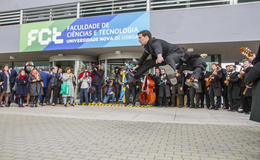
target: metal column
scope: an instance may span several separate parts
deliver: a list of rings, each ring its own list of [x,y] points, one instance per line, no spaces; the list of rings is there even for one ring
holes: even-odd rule
[[[146,11],[150,11],[151,9],[151,0],[146,0]]]

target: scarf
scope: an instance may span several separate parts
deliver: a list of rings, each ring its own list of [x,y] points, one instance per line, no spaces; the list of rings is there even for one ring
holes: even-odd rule
[[[35,73],[37,74],[31,73],[35,78],[36,79],[37,79],[37,75],[39,74]]]
[[[20,78],[23,79],[27,76],[25,75],[23,75],[23,77],[20,73]]]

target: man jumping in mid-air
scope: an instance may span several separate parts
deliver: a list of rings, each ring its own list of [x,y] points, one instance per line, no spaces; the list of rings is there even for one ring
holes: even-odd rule
[[[152,37],[151,32],[147,30],[143,30],[138,33],[138,37],[139,41],[142,45],[144,48],[144,52],[137,64],[133,69],[136,70],[135,77],[136,78],[138,78],[144,73],[151,68],[169,64],[173,71],[175,76],[176,65],[179,64],[181,70],[189,70],[193,71],[192,78],[187,81],[186,84],[193,87],[198,88],[198,80],[201,72],[205,70],[206,68],[206,64],[201,58],[201,57],[205,58],[208,54],[200,54],[202,55],[186,52],[180,47],[174,44],[169,43],[163,40]],[[149,55],[151,55],[151,59],[146,60]]]

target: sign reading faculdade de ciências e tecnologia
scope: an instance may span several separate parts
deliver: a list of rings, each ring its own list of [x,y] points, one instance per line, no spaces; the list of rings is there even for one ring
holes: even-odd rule
[[[139,31],[138,27],[134,26],[133,27],[121,28],[110,28],[110,26],[109,22],[107,22],[102,24],[98,23],[81,25],[75,25],[69,26],[66,28],[67,32],[67,38],[66,43],[71,43],[90,42],[107,41],[120,40],[124,40],[135,39],[137,38],[137,34]],[[88,37],[90,38],[85,38]]]
[[[58,21],[51,22],[40,22],[47,24],[42,24],[37,23],[37,25],[29,24],[22,26],[21,33],[21,37],[27,37],[26,44],[24,42],[20,42],[20,51],[47,50],[67,49],[86,48],[110,47],[127,46],[136,46],[140,45],[137,39],[137,33],[142,30],[146,29],[150,30],[150,22],[149,13],[145,12],[139,12],[137,13],[125,14],[83,18]]]

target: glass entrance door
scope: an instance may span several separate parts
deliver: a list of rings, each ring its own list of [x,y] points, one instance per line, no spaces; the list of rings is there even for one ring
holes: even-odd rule
[[[64,73],[65,73],[65,69],[68,67],[70,67],[72,71],[72,72],[75,76],[76,80],[76,82],[74,97],[74,103],[78,101],[77,98],[79,97],[78,84],[78,80],[77,80],[79,72],[78,74],[78,72],[79,64],[77,60],[73,60],[69,61],[53,61],[53,65],[58,67],[61,68],[62,68],[63,72]]]
[[[51,56],[49,60],[52,65],[52,66],[56,66],[63,69],[63,73],[64,73],[66,68],[69,67],[72,69],[72,73],[74,74],[76,79],[76,83],[74,97],[74,102],[79,102],[79,87],[78,77],[81,72],[82,72],[84,67],[85,67],[90,70],[93,63],[96,62],[96,58],[94,57],[86,56],[74,55],[72,56]]]
[[[75,61],[55,61],[54,64],[56,66],[63,69],[64,72],[66,68],[67,67],[68,67],[72,68],[73,72],[75,68]]]

